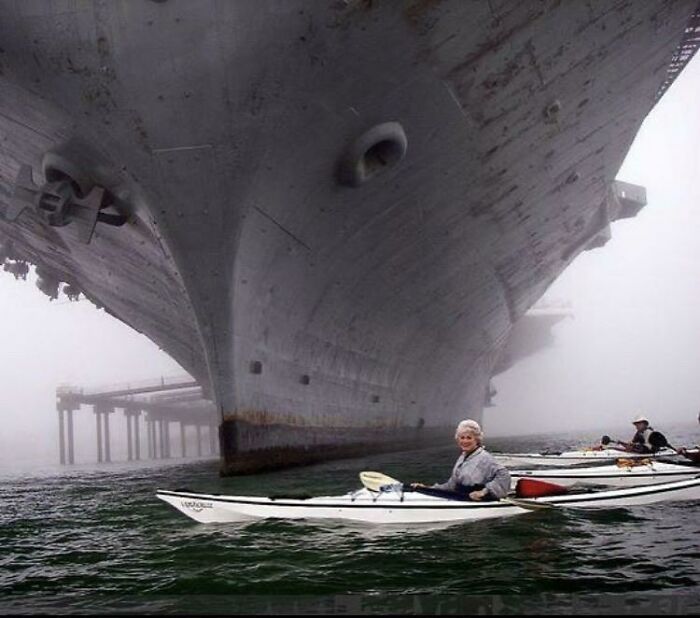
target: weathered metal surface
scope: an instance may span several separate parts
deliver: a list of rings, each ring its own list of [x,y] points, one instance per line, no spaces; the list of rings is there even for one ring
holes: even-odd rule
[[[657,93],[656,98],[657,102],[661,98],[695,54],[700,46],[700,4],[691,15],[685,28],[682,39],[672,57],[667,70],[666,78]]]
[[[334,459],[357,457],[373,453],[399,451],[449,444],[454,427],[431,428],[427,429],[420,427],[383,429],[336,427],[301,427],[278,424],[256,425],[241,421],[225,420],[220,427],[220,445],[222,456],[221,474],[226,475],[245,474],[311,464]]]

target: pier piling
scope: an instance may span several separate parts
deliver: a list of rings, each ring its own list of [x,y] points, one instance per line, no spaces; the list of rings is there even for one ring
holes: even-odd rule
[[[171,458],[170,422],[180,422],[180,455],[187,458],[187,425],[195,425],[197,432],[197,456],[202,456],[201,433],[202,425],[210,424],[210,451],[214,453],[212,419],[216,422],[216,411],[211,401],[204,399],[201,389],[194,381],[182,379],[169,383],[160,378],[156,383],[145,386],[88,392],[70,387],[57,388],[57,405],[59,450],[60,464],[74,464],[74,446],[73,413],[84,405],[90,406],[95,416],[96,440],[96,457],[99,464],[112,462],[112,447],[111,432],[116,431],[120,432],[116,439],[117,444],[123,444],[124,438],[126,442],[126,457],[128,461],[141,461],[141,417],[143,413],[146,432],[147,457],[152,460]],[[110,427],[109,415],[122,408],[125,419],[125,436],[121,424]]]

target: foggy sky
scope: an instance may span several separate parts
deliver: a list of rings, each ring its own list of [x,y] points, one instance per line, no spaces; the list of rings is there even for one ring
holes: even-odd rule
[[[506,435],[626,426],[637,413],[645,413],[661,431],[665,423],[695,420],[700,407],[700,210],[700,57],[695,58],[646,120],[617,179],[646,186],[648,205],[633,219],[613,223],[613,236],[606,247],[581,254],[544,297],[571,302],[574,316],[554,327],[555,344],[497,377],[495,406],[485,411],[484,424],[488,435]],[[35,287],[33,276],[18,282],[8,273],[0,272],[0,339],[4,356],[0,376],[0,460],[13,456],[57,462],[57,418],[55,410],[55,388],[62,383],[91,387],[183,374],[183,370],[148,340],[86,301],[71,304],[64,297],[52,302]],[[76,441],[94,435],[94,417],[85,409],[76,415]]]
[[[613,423],[633,429],[630,422],[639,412],[647,415],[660,431],[667,422],[695,422],[700,406],[700,200],[700,55],[695,57],[644,122],[617,178],[647,187],[647,204],[635,218],[612,223],[612,239],[602,248],[582,253],[550,288],[543,298],[572,301],[574,318],[564,320],[554,327],[555,345],[530,358],[495,379],[497,407],[486,410],[485,425],[492,435],[602,427]]]

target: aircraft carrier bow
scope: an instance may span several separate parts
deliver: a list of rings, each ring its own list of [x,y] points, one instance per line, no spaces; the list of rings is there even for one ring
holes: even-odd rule
[[[480,417],[492,393],[489,383],[515,324],[580,252],[607,242],[614,219],[632,216],[645,204],[645,190],[616,180],[616,174],[644,118],[698,45],[697,1],[407,1],[101,1],[9,2],[0,0],[0,255],[5,269],[21,277],[35,264],[39,287],[49,295],[84,296],[150,338],[189,371],[219,407],[223,473],[238,473],[449,439],[456,420]]]

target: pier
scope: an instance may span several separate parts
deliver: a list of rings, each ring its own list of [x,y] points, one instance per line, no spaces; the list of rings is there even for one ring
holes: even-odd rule
[[[143,456],[150,460],[173,458],[171,427],[173,423],[179,424],[179,456],[183,458],[190,456],[218,455],[218,428],[219,420],[215,405],[205,397],[200,386],[189,377],[153,380],[135,385],[114,386],[88,390],[71,386],[60,386],[56,392],[56,407],[58,415],[59,457],[62,465],[75,463],[75,414],[87,409],[95,417],[96,458],[98,463],[112,463],[112,432],[116,430],[120,439],[126,438],[126,460],[131,461],[141,461]],[[188,441],[188,427],[194,428],[194,448],[188,454],[188,444],[192,445],[192,435]],[[110,417],[117,414],[120,409],[125,423],[118,423],[116,417],[110,426]]]

